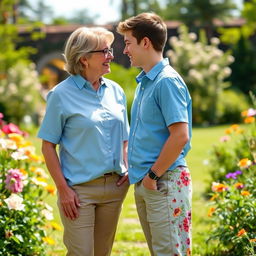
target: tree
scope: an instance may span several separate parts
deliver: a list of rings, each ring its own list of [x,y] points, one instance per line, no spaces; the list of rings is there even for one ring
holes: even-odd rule
[[[195,31],[196,27],[203,27],[205,30],[209,40],[213,35],[214,20],[217,19],[224,20],[227,18],[232,16],[232,11],[237,7],[232,0],[222,0],[218,1],[206,0],[169,0],[166,7],[166,11],[164,13],[164,18],[168,20],[178,19],[185,23],[189,27]]]

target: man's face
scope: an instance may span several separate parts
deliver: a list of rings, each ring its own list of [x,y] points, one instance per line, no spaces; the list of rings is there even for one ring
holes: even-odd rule
[[[141,43],[139,44],[137,43],[137,39],[132,35],[132,31],[128,31],[124,33],[124,37],[125,47],[123,51],[123,52],[125,55],[126,53],[130,60],[131,66],[140,67],[142,67],[143,63],[142,52],[143,54],[143,48]]]

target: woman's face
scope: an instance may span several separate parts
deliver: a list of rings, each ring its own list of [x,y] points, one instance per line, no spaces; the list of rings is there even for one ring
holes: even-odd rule
[[[86,67],[85,72],[87,76],[92,74],[100,77],[105,74],[110,73],[110,63],[113,59],[114,58],[112,49],[110,47],[112,46],[106,41],[104,42],[103,42],[99,48],[91,52],[89,57],[86,57]]]

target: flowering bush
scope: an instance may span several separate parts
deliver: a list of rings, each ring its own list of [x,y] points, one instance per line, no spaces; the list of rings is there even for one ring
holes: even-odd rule
[[[0,112],[0,205],[0,241],[1,255],[10,256],[16,255],[19,256],[46,255],[46,244],[54,244],[53,240],[47,236],[47,232],[61,228],[56,222],[49,222],[53,220],[52,208],[44,202],[46,196],[55,192],[54,187],[47,184],[48,176],[40,166],[43,160],[40,156],[36,155],[35,149],[31,143],[25,139],[27,134],[23,132],[14,124],[7,124],[2,120],[3,116]]]
[[[202,32],[198,41],[196,33],[188,33],[188,29],[184,26],[179,27],[179,38],[175,37],[171,37],[169,42],[172,48],[167,54],[174,68],[180,73],[187,84],[193,100],[193,123],[219,123],[221,117],[225,115],[225,109],[222,108],[222,101],[226,99],[226,98],[222,96],[224,89],[229,87],[231,85],[224,80],[231,74],[231,70],[228,66],[235,60],[230,54],[230,52],[224,52],[218,48],[220,42],[218,38],[212,38],[209,45],[205,37]],[[234,108],[230,108],[230,104],[228,101],[229,106],[228,111],[232,110],[239,114],[242,110],[241,105],[233,102]],[[242,107],[244,105],[243,100],[241,100]],[[222,120],[226,122],[231,120]]]
[[[213,230],[209,237],[208,241],[218,241],[218,245],[215,250],[211,255],[256,255],[256,174],[256,108],[251,108],[242,113],[246,124],[243,129],[237,125],[233,125],[226,131],[226,135],[221,138],[222,144],[214,147],[210,164],[211,168],[211,173],[213,180],[211,188],[210,208],[207,215],[212,219]]]
[[[8,120],[20,124],[23,120],[26,115],[31,119],[35,118],[39,111],[40,105],[39,105],[41,97],[40,92],[41,87],[39,79],[37,72],[33,63],[27,64],[20,62],[9,68],[4,77],[0,78],[0,111],[4,112]]]

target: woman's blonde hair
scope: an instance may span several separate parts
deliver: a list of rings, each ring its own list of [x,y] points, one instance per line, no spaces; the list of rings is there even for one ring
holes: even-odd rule
[[[80,58],[91,53],[88,52],[99,49],[101,44],[106,41],[111,44],[114,40],[114,36],[112,32],[104,28],[100,27],[94,27],[90,28],[82,27],[77,29],[71,34],[66,42],[64,53],[63,55],[66,62],[64,68],[69,74],[75,75],[83,73],[84,67],[80,61]]]

